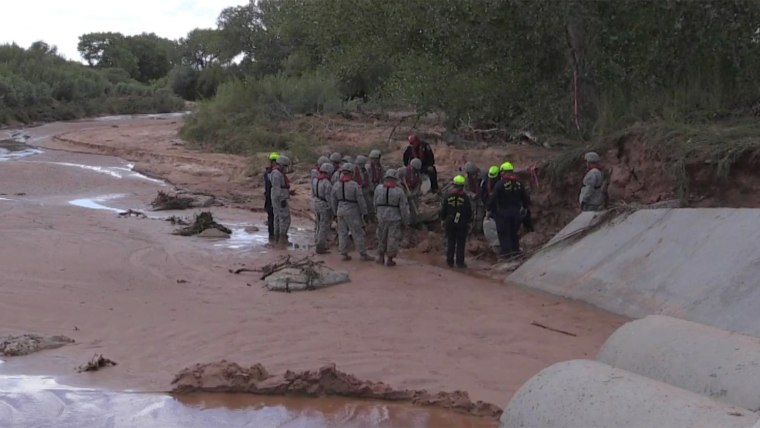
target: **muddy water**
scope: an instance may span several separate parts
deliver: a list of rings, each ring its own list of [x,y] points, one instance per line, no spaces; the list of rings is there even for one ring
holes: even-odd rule
[[[220,394],[216,395],[204,394],[176,397],[161,393],[118,392],[61,385],[51,377],[18,375],[16,371],[0,361],[0,427],[217,427],[420,427],[492,427],[497,424],[490,419],[467,416],[445,411],[384,402],[372,402],[335,398],[303,399]],[[104,215],[112,215],[130,208],[145,211],[147,203],[165,183],[134,172],[133,166],[119,159],[89,155],[75,155],[47,150],[43,151],[29,144],[49,137],[50,131],[44,126],[13,135],[0,133],[0,139],[9,138],[0,143],[0,161],[23,163],[25,171],[42,170],[46,173],[68,178],[57,181],[47,194],[9,194],[0,197],[0,202],[10,204],[38,204],[55,208],[67,206],[100,211]],[[267,251],[266,225],[256,224],[259,230],[251,230],[250,213],[224,209],[214,209],[216,218],[234,231],[228,240],[207,240],[177,237],[172,239],[192,239],[200,247],[232,252]],[[312,230],[294,225],[290,239],[302,247],[311,241]],[[152,213],[146,211],[150,218],[142,221],[160,220],[170,215],[191,216],[192,211]]]
[[[444,427],[478,428],[496,426],[495,421],[450,413],[437,410],[410,407],[386,403],[330,398],[313,399],[303,398],[271,398],[238,394],[199,394],[180,396],[161,394],[114,392],[60,385],[53,378],[30,376],[0,376],[0,427],[48,427],[67,428],[90,427],[160,427],[164,428],[249,427],[300,427],[304,428],[341,427],[407,427],[411,428]]]

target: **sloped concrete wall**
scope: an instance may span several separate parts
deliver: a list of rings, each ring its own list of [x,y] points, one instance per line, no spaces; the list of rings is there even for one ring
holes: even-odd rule
[[[734,333],[687,321],[661,316],[650,316],[628,323],[621,327],[605,342],[596,360],[615,367],[735,405],[755,411],[760,411],[760,339]]]
[[[709,398],[594,361],[575,360],[556,364],[540,372],[519,389],[504,411],[500,420],[501,428],[525,427],[530,428],[625,428],[664,427],[675,428],[698,427],[749,428],[758,422],[758,416],[750,411],[714,401]]]
[[[590,303],[613,312],[635,318],[653,314],[668,315],[754,336],[760,336],[760,209],[661,209],[641,210],[614,220],[582,237],[553,243],[530,259],[508,277],[509,282]],[[568,235],[593,222],[594,213],[584,213],[557,235]]]

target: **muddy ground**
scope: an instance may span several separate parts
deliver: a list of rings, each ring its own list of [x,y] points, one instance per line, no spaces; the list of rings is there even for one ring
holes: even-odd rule
[[[76,344],[5,362],[4,372],[55,375],[70,384],[156,391],[169,390],[172,377],[185,367],[226,359],[247,366],[260,362],[273,372],[311,369],[332,363],[361,379],[384,382],[396,388],[435,391],[467,390],[471,398],[501,405],[532,375],[557,361],[594,356],[607,336],[624,322],[622,318],[582,305],[419,261],[411,252],[403,253],[393,271],[372,263],[340,262],[335,253],[319,258],[350,274],[353,282],[306,294],[266,292],[256,274],[230,275],[230,268],[259,266],[274,261],[285,252],[264,247],[261,235],[240,237],[245,226],[257,226],[265,231],[263,214],[249,209],[263,207],[260,175],[249,176],[249,160],[244,157],[195,151],[175,136],[182,119],[171,117],[163,120],[142,118],[52,124],[27,130],[44,153],[0,164],[0,228],[0,334],[64,334],[76,340]],[[147,211],[158,191],[175,187],[216,195],[227,207],[210,207],[218,221],[234,227],[231,241],[216,241],[170,235],[174,228],[168,222],[115,215],[118,211],[133,208]],[[516,146],[482,152],[482,156],[503,156],[505,151],[526,163],[540,159],[544,149]],[[95,373],[75,374],[73,369],[97,353],[106,355],[120,364]],[[436,152],[444,175],[453,173],[466,151],[443,147]],[[296,177],[295,214],[308,213],[308,184]],[[295,242],[308,244],[310,220],[296,220]],[[366,144],[390,131],[392,123],[367,132]],[[531,325],[536,322],[576,333],[571,337]],[[422,257],[438,264],[443,257],[434,250]],[[308,164],[300,163],[295,176],[306,177]],[[287,251],[307,255],[307,245]],[[386,157],[400,156],[401,141],[394,152]],[[165,178],[170,184],[163,184],[149,177]],[[123,159],[134,164],[135,174]]]

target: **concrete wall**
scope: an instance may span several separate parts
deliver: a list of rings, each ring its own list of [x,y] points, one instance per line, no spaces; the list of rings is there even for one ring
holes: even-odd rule
[[[556,364],[542,371],[521,387],[506,408],[500,420],[502,428],[524,427],[547,428],[597,428],[667,427],[672,428],[698,427],[749,428],[758,422],[758,416],[751,412],[712,400],[706,397],[593,361],[575,360]]]
[[[628,371],[755,411],[760,410],[760,339],[733,333],[690,322],[662,316],[651,316],[626,324],[618,329],[604,344],[597,359],[614,367]]]
[[[663,209],[641,210],[614,220],[580,239],[555,243],[534,256],[508,277],[509,282],[584,301],[613,312],[635,318],[653,314],[669,315],[755,336],[760,336],[760,232],[760,209],[717,209]],[[583,213],[557,236],[567,235],[593,221],[594,213]]]

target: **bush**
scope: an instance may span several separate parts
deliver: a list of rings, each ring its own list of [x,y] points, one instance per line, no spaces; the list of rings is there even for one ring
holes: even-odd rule
[[[290,118],[293,114],[308,114],[339,111],[342,104],[336,81],[316,74],[301,77],[269,76],[259,80],[247,81],[234,80],[223,84],[219,87],[216,97],[202,103],[199,111],[188,119],[180,132],[183,137],[207,149],[233,153],[253,153],[258,151],[275,149],[287,151],[299,159],[313,155],[313,149],[317,144],[314,138],[294,133],[282,134],[271,128],[277,120]]]
[[[14,121],[27,122],[61,120],[68,120],[108,113],[113,114],[159,113],[182,110],[185,103],[168,89],[147,86],[133,80],[120,69],[91,69],[79,63],[68,61],[58,56],[55,50],[26,50],[14,45],[0,45],[0,125]]]

